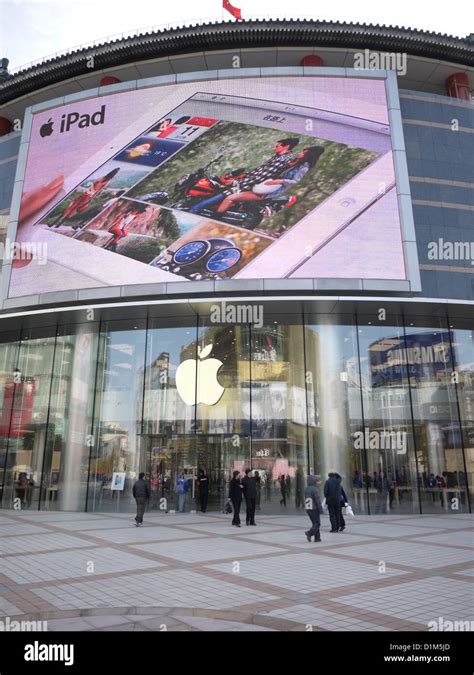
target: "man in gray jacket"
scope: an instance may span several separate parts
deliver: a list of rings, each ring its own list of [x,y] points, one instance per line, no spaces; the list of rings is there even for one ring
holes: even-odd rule
[[[304,491],[305,509],[312,523],[311,529],[305,532],[308,542],[311,542],[311,538],[314,534],[314,542],[321,542],[320,533],[320,516],[323,512],[319,490],[316,486],[317,482],[317,478],[314,474],[307,477],[307,486]]]

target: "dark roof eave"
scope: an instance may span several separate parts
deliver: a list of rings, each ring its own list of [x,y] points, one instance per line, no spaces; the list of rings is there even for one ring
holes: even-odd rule
[[[83,49],[44,62],[16,74],[0,85],[0,104],[4,104],[37,90],[90,72],[85,56],[94,56],[95,68],[101,70],[155,58],[205,51],[215,51],[224,49],[259,48],[275,46],[368,49],[383,51],[405,52],[411,55],[458,63],[464,66],[474,66],[474,49],[472,40],[403,28],[332,22],[300,20],[253,20],[241,22],[214,23],[142,34]]]

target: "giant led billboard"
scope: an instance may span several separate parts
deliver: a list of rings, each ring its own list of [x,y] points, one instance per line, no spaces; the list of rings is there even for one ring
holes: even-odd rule
[[[16,240],[35,246],[29,259],[13,265],[8,296],[13,297],[56,291],[159,282],[223,279],[312,278],[406,280],[402,225],[399,211],[385,79],[299,76],[209,80],[138,89],[82,100],[33,114]]]

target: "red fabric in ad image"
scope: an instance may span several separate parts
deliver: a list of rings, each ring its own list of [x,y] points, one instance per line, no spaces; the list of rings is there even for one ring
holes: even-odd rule
[[[166,129],[157,133],[157,137],[162,138],[164,138],[169,135],[178,128],[175,126],[171,126]]]
[[[217,119],[200,117],[193,117],[188,120],[186,124],[190,126],[193,125],[199,126],[210,127],[214,125],[218,121]]]

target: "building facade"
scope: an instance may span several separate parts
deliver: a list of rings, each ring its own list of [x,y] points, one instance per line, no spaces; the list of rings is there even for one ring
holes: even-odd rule
[[[199,509],[198,472],[203,468],[210,477],[209,509],[223,511],[230,472],[250,467],[259,473],[259,506],[265,514],[302,510],[306,474],[339,471],[347,494],[359,513],[471,513],[474,472],[474,144],[474,108],[469,94],[474,60],[472,41],[398,29],[290,21],[213,25],[136,37],[74,53],[3,77],[0,87],[0,205],[3,251],[0,327],[0,494],[2,507],[91,511],[132,511],[131,486],[141,470],[154,478],[152,508],[174,509],[176,477],[183,472],[189,480],[187,509]],[[219,170],[221,200],[237,193],[222,187],[224,169],[233,168],[241,195],[240,146],[273,145],[290,137],[307,147],[314,136],[324,153],[297,189],[291,181],[281,199],[296,195],[296,204],[275,202],[253,191],[252,201],[266,206],[249,225],[238,208],[228,210],[235,223],[213,211],[204,223],[195,221],[195,190],[210,190]],[[105,107],[141,116],[137,101],[146,102],[168,110],[140,137],[139,125],[124,143],[118,135],[112,160],[107,136],[72,146],[74,158],[85,166],[36,221],[30,206],[38,186],[51,191],[49,143],[66,139],[68,120],[91,134],[98,133]],[[307,237],[355,204],[367,188],[369,172],[387,149],[393,157],[394,178],[374,178],[378,193],[348,223],[344,220],[295,267],[289,262],[296,247],[312,239],[291,244],[296,227],[288,215],[312,198]],[[356,111],[324,107],[349,91],[352,107],[359,104],[356,90],[374,82],[387,92],[386,117],[376,111],[361,124]],[[398,73],[358,68],[358,59],[368,53],[397,53],[404,60]],[[237,108],[256,91],[267,110],[261,127],[241,113],[222,111],[227,103]],[[99,179],[116,180],[136,171],[129,183],[103,185],[100,206],[83,228],[79,215],[98,199]],[[201,171],[172,202],[167,185],[200,167]],[[49,264],[39,264],[38,235],[43,225]],[[309,89],[318,114],[305,112],[304,88]],[[269,222],[279,230],[265,250]],[[21,254],[9,255],[11,241],[19,241]],[[91,172],[88,162],[93,150],[100,156]],[[311,214],[326,207],[324,219],[310,220]],[[151,177],[162,176],[166,191]],[[153,261],[141,277],[141,263]],[[72,161],[64,144],[64,164]],[[93,55],[93,70],[83,63]],[[147,186],[137,192],[135,179]],[[155,283],[152,269],[163,275]],[[179,158],[187,157],[186,174]]]

